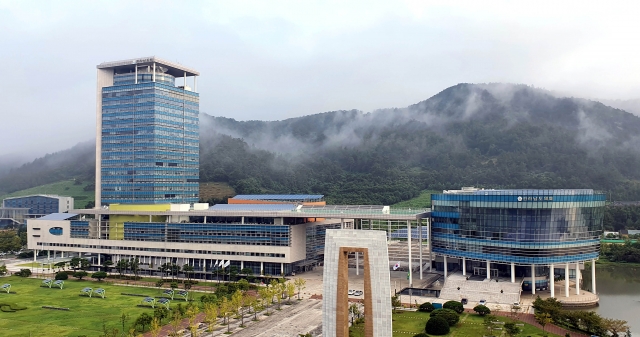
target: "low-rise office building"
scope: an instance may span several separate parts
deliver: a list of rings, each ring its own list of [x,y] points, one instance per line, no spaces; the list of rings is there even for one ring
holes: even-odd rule
[[[92,254],[94,264],[100,264],[107,259],[115,263],[122,259],[139,258],[142,270],[155,271],[164,263],[187,264],[194,268],[197,277],[209,279],[222,260],[239,270],[250,268],[254,274],[271,275],[288,275],[295,272],[307,270],[323,261],[325,229],[354,228],[355,219],[387,219],[414,220],[427,214],[417,212],[400,214],[389,211],[389,207],[369,208],[360,208],[353,206],[304,205],[302,201],[307,196],[299,196],[299,203],[219,204],[210,207],[206,204],[157,204],[153,205],[113,204],[107,208],[80,210],[74,210],[70,213],[53,214],[28,221],[28,249],[87,254]],[[289,202],[297,201],[290,198]]]
[[[37,194],[39,195],[33,195],[5,198],[2,203],[2,207],[0,207],[0,225],[24,225],[27,218],[37,218],[49,214],[67,212],[74,208],[74,198],[54,195]]]

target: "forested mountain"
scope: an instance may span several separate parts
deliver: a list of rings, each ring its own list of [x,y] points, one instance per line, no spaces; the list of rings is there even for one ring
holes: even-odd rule
[[[426,100],[405,108],[383,109],[368,113],[357,111],[336,111],[272,122],[235,120],[201,114],[201,182],[227,182],[239,193],[324,193],[330,203],[375,204],[391,204],[414,197],[423,189],[447,189],[471,186],[490,188],[592,188],[606,190],[614,200],[640,200],[640,118],[622,110],[615,109],[596,102],[577,98],[557,97],[546,91],[523,85],[499,84],[461,84],[448,88]],[[63,158],[61,154],[52,155],[23,166],[0,178],[0,191],[7,192],[75,175],[92,176],[93,151],[89,143],[85,148],[67,150],[65,160],[55,165],[51,164],[53,158]]]

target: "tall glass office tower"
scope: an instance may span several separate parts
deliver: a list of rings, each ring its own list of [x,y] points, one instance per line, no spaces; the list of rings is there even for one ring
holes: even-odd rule
[[[98,64],[96,152],[96,206],[114,203],[156,204],[161,203],[193,203],[198,201],[199,191],[199,118],[199,97],[196,79],[199,73],[191,69],[154,57],[136,59]],[[189,76],[192,78],[193,88],[187,85]],[[178,82],[183,85],[176,86],[176,77]]]

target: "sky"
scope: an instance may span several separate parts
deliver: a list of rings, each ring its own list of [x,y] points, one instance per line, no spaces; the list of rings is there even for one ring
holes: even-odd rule
[[[200,112],[243,120],[278,120],[329,111],[357,109],[366,112],[381,108],[404,107],[426,99],[450,86],[463,82],[472,83],[503,82],[528,84],[570,96],[616,100],[640,99],[640,26],[638,1],[331,1],[23,1],[0,0],[0,63],[4,77],[0,84],[0,161],[18,157],[30,158],[69,148],[76,143],[95,139],[96,65],[103,62],[150,56],[155,56],[179,63],[199,71]]]

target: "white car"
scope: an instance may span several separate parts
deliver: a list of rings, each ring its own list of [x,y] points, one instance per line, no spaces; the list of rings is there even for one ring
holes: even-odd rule
[[[362,296],[363,294],[363,292],[361,291],[355,291],[353,295],[356,296]]]
[[[487,304],[486,300],[483,299],[479,301],[479,305],[483,305],[486,306],[486,302]]]
[[[356,290],[348,290],[348,295],[354,295],[355,291]]]

